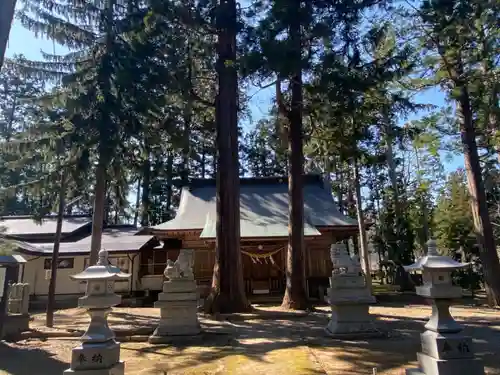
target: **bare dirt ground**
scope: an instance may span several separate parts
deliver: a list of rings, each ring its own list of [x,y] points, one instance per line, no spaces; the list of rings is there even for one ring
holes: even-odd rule
[[[349,341],[334,340],[325,336],[322,331],[328,320],[328,308],[322,307],[307,316],[280,314],[277,307],[258,307],[255,314],[240,315],[225,321],[215,321],[201,316],[202,325],[207,332],[194,339],[162,346],[139,342],[122,342],[122,358],[126,363],[126,375],[167,375],[177,374],[196,375],[239,374],[243,375],[330,374],[340,375],[363,374],[371,375],[375,366],[379,375],[404,375],[404,369],[416,365],[416,353],[419,348],[419,335],[430,313],[430,307],[422,305],[403,305],[372,306],[371,311],[377,318],[379,327],[391,333],[389,338]],[[50,338],[45,340],[30,339],[12,343],[0,342],[0,374],[19,375],[50,375],[61,374],[68,366],[72,348],[79,343],[76,338]],[[476,355],[484,360],[488,375],[500,375],[500,310],[461,306],[452,308],[452,313],[457,320],[465,325],[466,332],[474,337]],[[110,316],[110,325],[117,330],[128,330],[133,329],[152,330],[158,321],[159,310],[152,308],[116,308]],[[58,332],[84,329],[89,320],[81,309],[58,310],[55,320]],[[31,324],[32,328],[43,331],[44,314],[37,314]]]

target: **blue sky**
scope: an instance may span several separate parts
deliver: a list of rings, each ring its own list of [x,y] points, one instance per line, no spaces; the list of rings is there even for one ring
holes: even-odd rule
[[[55,45],[50,41],[35,37],[34,33],[24,28],[20,25],[19,21],[15,20],[12,26],[7,51],[6,53],[7,57],[11,57],[15,54],[23,54],[26,58],[34,60],[40,59],[41,55],[40,51],[51,53],[65,53],[65,48]],[[266,116],[272,103],[273,95],[273,89],[269,88],[261,91],[257,88],[251,88],[249,93],[251,97],[250,104],[251,119],[244,124],[244,128],[249,128],[260,119]],[[420,103],[440,106],[444,106],[444,96],[438,89],[433,89],[418,95],[415,100]],[[463,157],[455,157],[450,161],[446,161],[443,156],[446,171],[452,171],[463,166]],[[417,119],[421,114],[414,114],[408,120]]]

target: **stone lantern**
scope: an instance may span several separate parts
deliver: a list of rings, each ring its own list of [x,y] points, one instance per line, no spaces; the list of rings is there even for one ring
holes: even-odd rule
[[[344,244],[333,244],[331,247],[331,259],[333,266],[332,275],[330,279],[330,287],[328,290],[328,299],[332,310],[330,322],[325,329],[326,333],[330,336],[337,337],[344,337],[348,336],[357,337],[370,337],[382,335],[382,332],[375,328],[373,317],[369,313],[369,305],[376,302],[366,282],[366,277],[361,267],[360,263],[350,257]]]
[[[120,361],[120,344],[115,339],[115,335],[108,325],[107,316],[111,311],[111,307],[118,305],[122,298],[114,292],[114,284],[115,280],[130,278],[129,274],[122,273],[119,268],[109,264],[107,251],[101,249],[97,264],[89,267],[79,274],[70,277],[76,281],[87,281],[86,294],[79,299],[79,307],[85,308],[91,319],[89,326],[81,338],[82,344],[72,350],[72,357],[70,367],[64,374],[99,375],[124,375],[124,363]]]
[[[425,326],[427,330],[421,334],[422,351],[417,354],[420,369],[410,369],[406,371],[406,375],[484,375],[484,367],[479,359],[474,358],[472,346],[472,337],[461,334],[462,328],[452,317],[449,310],[452,301],[462,296],[462,288],[452,284],[452,271],[468,267],[469,264],[460,263],[447,256],[440,256],[437,251],[437,246],[435,240],[428,240],[428,253],[412,265],[404,267],[408,271],[421,270],[423,275],[423,285],[416,288],[417,294],[428,299],[432,302],[432,314],[428,322]]]

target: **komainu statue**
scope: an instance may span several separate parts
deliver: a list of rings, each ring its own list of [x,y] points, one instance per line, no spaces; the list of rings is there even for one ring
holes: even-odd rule
[[[183,278],[193,280],[194,276],[192,268],[194,263],[193,254],[193,249],[181,249],[178,257],[176,261],[167,260],[167,265],[164,272],[165,277],[170,280],[174,280]]]

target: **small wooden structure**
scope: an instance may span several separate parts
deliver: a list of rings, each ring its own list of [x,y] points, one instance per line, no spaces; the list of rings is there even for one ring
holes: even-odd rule
[[[11,317],[8,313],[7,309],[8,299],[8,290],[10,284],[17,282],[22,268],[27,261],[20,255],[0,255],[0,340],[5,336],[17,331],[18,327],[29,327],[29,317],[23,316],[17,316]]]
[[[241,246],[245,287],[247,294],[282,294],[285,286],[285,262],[288,243],[288,181],[286,177],[275,178],[244,178],[240,180],[240,210]],[[207,291],[212,277],[215,255],[216,191],[215,179],[197,179],[190,182],[188,186],[183,187],[178,211],[175,219],[150,228],[144,228],[142,233],[152,234],[163,243],[163,248],[145,249],[141,253],[141,264],[138,276],[144,290],[160,291],[163,279],[162,275],[168,258],[175,261],[181,248],[191,249],[195,250],[194,270],[195,278],[202,293]],[[304,225],[306,276],[310,297],[322,297],[327,286],[332,267],[329,252],[331,244],[357,234],[358,230],[357,221],[345,216],[339,212],[329,189],[319,175],[306,175],[304,179]]]

